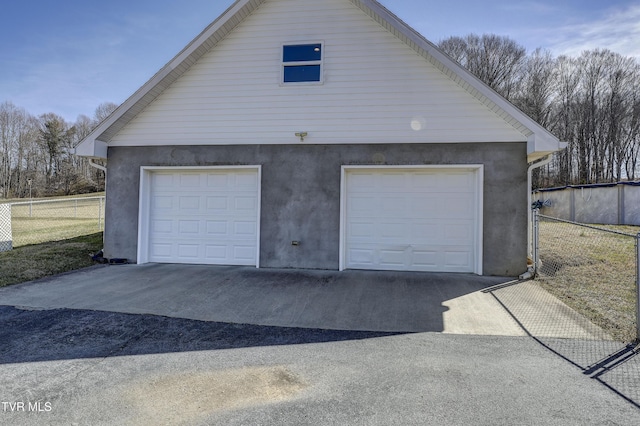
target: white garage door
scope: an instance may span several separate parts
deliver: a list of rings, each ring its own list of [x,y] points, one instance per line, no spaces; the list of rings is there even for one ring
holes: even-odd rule
[[[199,171],[174,171],[168,170],[154,171],[149,174],[149,201],[148,262],[238,265],[257,265],[258,255],[259,191],[259,171],[255,169],[227,169]]]
[[[480,202],[479,168],[459,168],[391,169],[345,169],[344,226],[344,264],[345,268],[362,269],[481,273],[479,248]]]

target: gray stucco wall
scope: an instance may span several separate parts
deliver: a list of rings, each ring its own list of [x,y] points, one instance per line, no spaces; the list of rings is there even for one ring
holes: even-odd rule
[[[573,191],[570,189],[566,191],[552,191],[546,192],[538,191],[534,192],[532,200],[536,201],[538,200],[547,202],[548,206],[544,206],[541,210],[542,214],[553,217],[569,220],[574,220],[575,216],[575,207],[573,199]]]
[[[584,223],[597,224],[628,225],[640,225],[640,186],[621,183],[613,186],[597,186],[569,187],[560,189],[536,191],[533,195],[534,199],[544,201],[548,204],[541,209],[542,214],[556,218]]]
[[[575,214],[575,221],[583,223],[597,223],[602,224],[617,223],[618,219],[618,187],[596,187],[594,188],[582,188],[573,190],[573,194]]]
[[[622,224],[627,224],[640,225],[640,187],[636,186],[631,187],[629,186],[623,186],[621,189],[623,199],[619,206],[623,209],[621,220]]]
[[[340,177],[342,165],[484,164],[484,239],[483,270],[485,275],[514,276],[526,271],[527,243],[527,214],[526,143],[470,144],[329,145],[292,145],[109,147],[105,239],[105,256],[136,260],[137,250],[140,166],[262,165],[262,193],[260,267],[287,268],[339,269],[340,197]],[[291,246],[291,240],[301,241],[300,246]]]

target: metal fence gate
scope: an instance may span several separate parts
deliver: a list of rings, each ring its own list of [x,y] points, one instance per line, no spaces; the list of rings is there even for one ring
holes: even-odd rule
[[[640,237],[637,227],[617,226],[609,228],[567,221],[539,214],[536,209],[534,216],[534,263],[537,279],[541,286],[577,312],[587,318],[615,340],[629,342],[637,340],[640,335],[638,327],[638,286],[639,248],[638,241]]]
[[[640,356],[636,356],[638,349],[638,293],[640,228],[631,226],[606,226],[576,223],[539,214],[536,208],[533,215],[532,234],[535,278],[491,291],[494,297],[505,307],[528,334],[547,348],[582,370],[584,374],[600,382],[640,408]]]

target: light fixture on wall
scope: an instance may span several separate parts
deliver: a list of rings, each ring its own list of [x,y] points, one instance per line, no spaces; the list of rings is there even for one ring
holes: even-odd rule
[[[306,132],[296,132],[295,135],[297,137],[299,137],[301,142],[304,142],[304,138],[307,137],[308,133]]]

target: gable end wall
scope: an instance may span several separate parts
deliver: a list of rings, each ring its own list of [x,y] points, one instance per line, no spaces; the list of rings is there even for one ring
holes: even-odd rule
[[[281,0],[265,2],[142,111],[110,141],[111,146],[297,144],[296,132],[308,132],[308,144],[347,144],[507,142],[525,142],[527,138],[442,71],[354,5],[344,0]],[[324,42],[323,85],[280,85],[282,48],[284,43]]]

